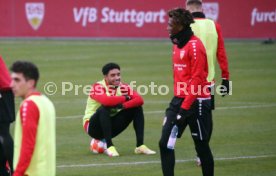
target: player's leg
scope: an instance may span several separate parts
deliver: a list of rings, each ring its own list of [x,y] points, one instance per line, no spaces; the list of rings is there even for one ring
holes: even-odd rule
[[[105,152],[108,155],[113,157],[114,156],[119,156],[119,154],[116,149],[113,145],[111,138],[115,137],[116,136],[126,129],[133,120],[134,122],[134,127],[136,132],[137,140],[137,144],[143,144],[144,118],[143,114],[142,107],[132,108],[128,109],[124,109],[114,116],[111,117],[109,112],[110,108],[102,107],[103,108],[99,108],[98,112],[100,112],[99,115],[99,120],[101,125],[103,137],[104,137],[107,143],[107,148]]]
[[[176,116],[176,113],[166,111],[166,116],[164,119],[161,138],[159,142],[160,153],[162,170],[164,176],[172,176],[174,175],[175,157],[175,153],[174,149],[169,149],[167,146],[172,129],[173,128],[175,119],[171,117]]]
[[[183,100],[184,99],[182,99],[175,97],[174,97],[171,102],[169,106],[166,111],[166,115],[164,119],[162,130],[161,138],[160,139],[159,144],[161,159],[161,163],[163,174],[165,176],[172,176],[174,175],[175,157],[175,153],[174,149],[168,148],[168,144],[170,135],[172,131],[173,126],[175,125],[176,117],[176,116],[179,111],[179,109]]]
[[[213,176],[214,174],[214,162],[212,153],[209,144],[210,133],[211,123],[211,101],[209,100],[196,100],[198,101],[198,105],[194,107],[195,115],[195,116],[188,118],[188,122],[190,129],[192,137],[194,141],[196,151],[201,161],[202,169],[203,176]]]
[[[205,127],[209,134],[208,135],[208,142],[209,144],[211,139],[213,128],[213,123],[212,116],[212,112],[211,110],[209,117],[211,118],[207,118],[208,120],[207,122],[203,122],[205,125]],[[201,166],[201,161],[198,155],[197,154],[196,161],[197,166]]]
[[[133,114],[133,126],[135,131],[136,137],[136,147],[138,147],[144,144],[144,115],[142,106],[139,107],[135,108],[133,108],[131,109],[132,113],[129,113],[129,115]]]
[[[209,143],[210,141],[212,136],[213,128],[213,123],[212,110],[208,115],[209,117],[207,122],[205,122],[207,130],[209,133],[208,138],[209,136],[208,141]]]
[[[211,85],[209,88],[210,93],[211,91],[211,109],[214,110],[215,108],[215,84]]]
[[[132,108],[128,109],[124,109],[114,116],[110,117],[110,108],[105,107],[101,106],[103,107],[98,108],[95,114],[90,118],[89,125],[89,135],[94,138],[99,139],[105,138],[107,144],[107,148],[113,145],[111,138],[115,137],[118,135],[127,128],[132,121],[134,121],[134,127],[136,132],[137,140],[137,144],[143,144],[144,128],[144,119],[142,107]]]
[[[196,139],[194,139],[195,147],[196,150],[200,159],[201,163],[202,170],[203,176],[213,176],[214,174],[214,162],[212,153],[208,142],[204,140],[203,141]]]
[[[211,110],[215,110],[213,109],[215,109],[215,84],[211,85],[209,88],[208,86],[210,93],[211,91]],[[212,115],[212,111],[211,112],[210,116],[211,120],[210,122],[212,123],[208,123],[208,126],[210,126],[209,131],[208,129],[209,133],[209,139],[208,139],[210,143],[211,135],[212,137],[213,126]],[[201,166],[201,161],[198,155],[197,154],[196,161],[197,166]]]
[[[1,176],[6,174],[7,173],[6,168],[6,157],[5,159],[3,147],[1,141],[0,143],[0,174]],[[0,142],[1,140],[1,135],[0,137]]]
[[[113,145],[112,140],[112,126],[110,114],[110,108],[104,107],[102,106],[98,108],[96,112],[90,119],[89,123],[88,134],[92,137],[96,139],[102,139],[104,138],[106,140],[107,148]]]
[[[9,123],[3,124],[4,123],[0,124],[0,134],[1,152],[0,156],[1,164],[1,168],[6,168],[6,163],[7,161],[10,167],[12,173],[13,171],[13,140],[9,132],[9,128],[10,124]]]
[[[212,111],[210,112],[211,113],[206,115],[209,116],[210,116],[210,121],[206,122],[207,127],[208,125],[209,137],[209,142],[210,140],[212,135],[213,129],[213,122],[212,115]],[[215,85],[213,85],[210,87],[211,97],[211,108],[210,106],[211,110],[214,110],[215,110]],[[208,108],[207,106],[206,108]],[[207,103],[208,105],[208,102]]]
[[[141,106],[133,108],[125,109],[124,109],[117,114],[113,119],[112,117],[112,136],[115,137],[127,128],[132,121],[135,132],[136,136],[136,147],[133,151],[137,154],[144,154],[148,155],[155,154],[156,152],[148,148],[144,143],[144,115],[142,106]]]
[[[0,94],[0,139],[1,137],[0,141],[2,145],[4,154],[2,156],[4,155],[6,159],[7,160],[11,170],[11,173],[13,173],[13,140],[11,136],[9,131],[10,129],[10,125],[15,119],[14,96],[11,90],[7,90],[9,91],[1,91]]]
[[[109,148],[110,148],[110,155],[118,156],[119,155],[115,148],[113,146],[112,138],[116,136],[126,129],[131,122],[135,119],[135,128],[139,129],[136,135],[137,135],[137,143],[143,143],[144,118],[142,113],[142,109],[141,107],[128,109],[123,110],[114,116],[110,117],[110,108],[101,106],[101,107],[97,109],[96,113],[90,118],[88,132],[91,137],[98,139],[102,139],[104,138],[106,142],[108,150],[107,153],[109,152]]]
[[[143,144],[144,140],[144,117],[143,110],[141,106],[138,107],[126,109],[121,110],[120,112],[113,117],[112,118],[112,137],[115,137],[125,130],[129,125],[133,120],[133,126],[135,131],[136,137],[136,145],[139,146]]]

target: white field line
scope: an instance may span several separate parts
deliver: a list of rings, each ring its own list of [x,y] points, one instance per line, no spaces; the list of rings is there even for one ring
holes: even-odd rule
[[[260,108],[275,107],[276,105],[276,104],[259,104],[261,105],[256,105],[242,106],[225,107],[221,107],[215,108],[218,110],[234,109],[241,109],[256,108]]]
[[[244,109],[259,108],[263,108],[276,107],[276,104],[262,104],[258,105],[254,105],[240,106],[220,107],[216,107],[215,111],[216,110],[220,110],[237,109]],[[80,118],[84,115],[74,115],[72,116],[67,116],[57,117],[57,119],[69,119]],[[148,111],[143,112],[146,114],[154,114],[165,113],[165,109],[164,110]]]
[[[153,164],[158,164],[161,162],[157,160],[154,161],[149,161],[131,162],[108,163],[88,164],[74,164],[62,165],[58,165],[57,168],[71,168],[88,167],[95,167],[112,166],[117,166],[132,165],[136,165]],[[276,157],[275,153],[270,155],[266,155],[252,156],[247,156],[229,157],[216,158],[213,160],[220,161],[235,160],[246,159],[250,159],[265,158],[269,158]],[[195,159],[188,159],[184,160],[176,160],[176,163],[183,163],[195,161]]]

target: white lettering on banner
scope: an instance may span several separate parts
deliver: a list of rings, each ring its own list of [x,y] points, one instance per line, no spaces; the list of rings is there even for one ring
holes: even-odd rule
[[[158,11],[136,11],[135,9],[131,9],[131,10],[127,9],[120,11],[115,11],[115,10],[108,7],[104,7],[101,11],[102,18],[101,18],[100,22],[103,23],[131,23],[135,24],[136,27],[142,27],[144,24],[149,23],[165,23],[165,21],[166,13],[164,9],[162,9]],[[77,7],[73,8],[74,20],[77,23],[81,23],[83,27],[86,27],[88,23],[92,23],[97,21],[98,19],[97,12],[98,12],[96,8],[90,7],[86,7],[76,8]]]
[[[87,26],[87,22],[91,23],[96,22],[97,18],[97,10],[96,8],[84,7],[79,9],[77,8],[75,8],[73,9],[74,17],[75,22],[77,23],[81,22],[81,18],[82,19],[82,23],[81,23],[83,27]]]
[[[134,24],[138,27],[142,27],[144,24],[145,23],[155,23],[159,22],[160,23],[164,23],[166,14],[165,10],[161,9],[160,11],[146,11],[148,12],[141,11],[137,12],[137,11],[133,9],[131,10],[126,9],[123,11],[116,11],[107,7],[104,7],[102,10],[102,14],[103,18],[101,20],[102,23],[106,23],[110,22],[111,23],[136,23]]]
[[[258,12],[258,9],[256,8],[254,8],[251,14],[251,26],[254,26],[257,21],[259,23],[264,22],[268,22],[272,23],[276,22],[276,9],[275,11],[265,12]]]

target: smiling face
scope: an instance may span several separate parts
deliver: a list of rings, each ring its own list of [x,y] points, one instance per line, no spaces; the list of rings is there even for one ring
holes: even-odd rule
[[[35,88],[35,80],[31,79],[26,79],[23,74],[24,73],[17,73],[13,72],[11,75],[12,80],[11,83],[12,90],[15,96],[18,97],[22,97],[23,99],[29,95]]]
[[[119,86],[121,81],[121,77],[120,70],[116,68],[111,70],[110,70],[107,75],[104,76],[105,80],[108,84],[108,85]]]

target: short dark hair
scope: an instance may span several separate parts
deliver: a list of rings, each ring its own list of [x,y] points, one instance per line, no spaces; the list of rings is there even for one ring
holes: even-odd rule
[[[173,9],[168,11],[168,16],[174,20],[177,24],[183,26],[185,28],[190,27],[190,24],[194,23],[193,17],[191,13],[187,10],[183,8],[175,8]]]
[[[107,75],[108,74],[110,70],[115,69],[116,69],[120,70],[120,66],[118,64],[114,63],[108,63],[102,67],[102,71],[103,75]]]
[[[200,5],[201,6],[202,5],[202,1],[200,0],[187,0],[186,3],[186,5],[192,5],[192,4],[196,5]]]
[[[13,63],[10,69],[12,72],[17,73],[22,73],[24,77],[27,80],[31,80],[29,79],[35,80],[35,87],[39,78],[39,71],[36,65],[31,62],[27,61],[17,61]]]

